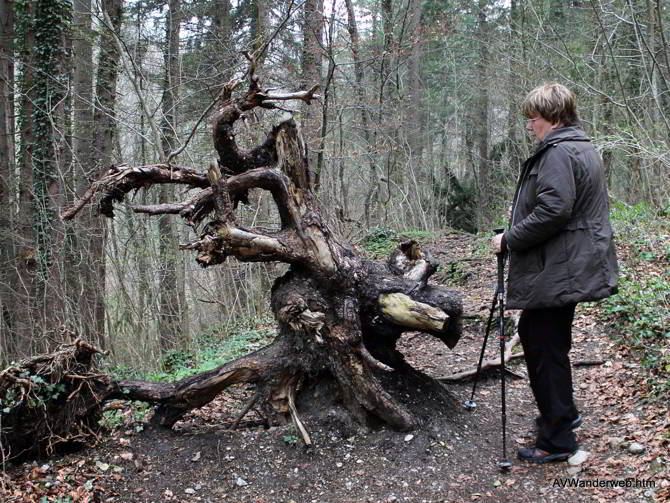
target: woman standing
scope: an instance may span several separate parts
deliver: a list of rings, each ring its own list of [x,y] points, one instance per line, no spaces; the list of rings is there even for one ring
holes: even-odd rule
[[[540,415],[537,419],[538,433],[535,445],[518,450],[518,458],[535,463],[565,460],[577,451],[578,445],[573,430],[582,422],[574,403],[569,353],[572,341],[571,328],[577,303],[605,298],[616,292],[617,264],[608,212],[609,208],[606,182],[601,158],[579,125],[574,94],[564,86],[556,83],[538,87],[529,93],[523,104],[523,112],[528,120],[526,128],[538,140],[534,153],[523,165],[515,193],[509,230],[493,238],[494,252],[509,252],[507,308],[522,309],[518,329],[523,348],[531,386]]]

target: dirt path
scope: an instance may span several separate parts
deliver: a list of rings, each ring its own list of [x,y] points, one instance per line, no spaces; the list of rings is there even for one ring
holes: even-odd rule
[[[1,502],[107,501],[112,502],[247,502],[251,503],[444,502],[489,501],[533,502],[594,501],[622,502],[670,501],[670,413],[667,406],[647,400],[643,372],[633,357],[616,348],[605,332],[611,329],[598,322],[594,307],[578,306],[572,361],[603,360],[602,365],[576,367],[573,372],[576,398],[585,422],[578,432],[578,441],[590,457],[576,468],[564,463],[536,467],[516,461],[516,447],[533,441],[534,402],[526,379],[508,378],[508,458],[515,463],[509,472],[502,474],[495,464],[501,459],[500,384],[497,372],[491,372],[480,383],[475,411],[467,411],[460,405],[470,394],[471,382],[447,385],[455,400],[452,406],[427,419],[422,429],[408,433],[365,429],[349,423],[333,411],[317,421],[304,420],[315,444],[309,449],[300,443],[292,426],[264,429],[252,412],[237,431],[229,430],[249,391],[243,388],[231,390],[203,409],[194,412],[172,430],[131,428],[103,437],[98,446],[48,462],[28,464],[7,470]],[[476,243],[466,235],[450,235],[431,247],[445,265],[442,279],[457,280],[467,299],[465,334],[453,352],[433,337],[416,334],[404,336],[399,346],[412,364],[436,378],[476,366],[495,278],[494,260],[461,261],[460,257],[471,256]],[[430,399],[411,383],[397,392],[407,403],[418,404]],[[515,374],[526,375],[522,360],[510,364]],[[491,340],[487,355],[494,357],[498,349],[496,338]],[[632,454],[630,446],[634,441],[644,448],[640,454]]]

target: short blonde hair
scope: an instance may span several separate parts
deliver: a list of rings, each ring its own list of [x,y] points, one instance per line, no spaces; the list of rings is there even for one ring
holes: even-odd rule
[[[522,105],[522,112],[528,118],[540,116],[549,122],[555,124],[559,123],[565,126],[571,126],[579,124],[579,120],[576,108],[576,98],[573,92],[564,85],[556,83],[550,83],[539,86],[528,93]]]

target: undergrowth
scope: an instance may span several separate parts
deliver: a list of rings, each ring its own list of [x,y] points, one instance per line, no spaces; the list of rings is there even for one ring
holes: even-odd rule
[[[144,429],[144,425],[148,422],[152,409],[148,403],[140,401],[132,401],[126,407],[109,409],[104,411],[99,419],[98,424],[104,428],[111,431],[122,428],[131,428],[138,433]]]
[[[613,327],[612,334],[618,342],[638,352],[640,356],[642,366],[648,370],[650,387],[654,395],[663,396],[670,391],[670,227],[666,212],[655,213],[644,203],[633,206],[618,203],[613,206],[611,214],[615,231],[620,272],[617,294],[605,300],[602,304],[604,312]]]
[[[248,353],[267,345],[275,335],[275,324],[256,320],[241,321],[232,328],[223,324],[216,324],[194,337],[194,342],[187,347],[174,349],[166,353],[162,358],[160,371],[142,372],[119,367],[110,370],[116,378],[121,379],[137,378],[155,382],[179,380],[189,376],[211,370]]]
[[[401,243],[405,241],[412,240],[419,242],[427,241],[435,238],[435,233],[417,230],[399,231],[383,227],[376,227],[369,230],[363,239],[361,240],[360,245],[367,254],[376,259],[386,257]]]

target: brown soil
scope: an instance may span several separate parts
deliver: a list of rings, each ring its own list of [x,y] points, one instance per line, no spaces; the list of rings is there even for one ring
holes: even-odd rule
[[[606,332],[614,329],[598,321],[596,307],[585,305],[578,307],[572,356],[573,362],[603,360],[601,365],[578,366],[573,369],[575,396],[585,422],[577,434],[582,449],[591,454],[579,468],[563,462],[542,466],[524,464],[516,459],[517,446],[532,443],[535,405],[526,379],[507,378],[507,456],[514,466],[503,474],[496,465],[502,459],[500,377],[495,369],[484,375],[478,387],[475,410],[466,411],[461,404],[470,397],[472,381],[446,385],[453,399],[441,401],[415,378],[398,379],[388,373],[381,376],[397,396],[425,419],[422,428],[409,432],[365,428],[351,423],[336,407],[303,419],[314,445],[306,448],[291,425],[266,429],[254,411],[247,415],[236,431],[230,429],[251,391],[241,386],[227,391],[206,407],[193,412],[171,430],[144,427],[139,433],[133,427],[104,436],[96,446],[56,459],[6,468],[0,491],[2,502],[106,501],[111,502],[229,502],[270,503],[422,502],[508,501],[521,502],[606,501],[611,502],[666,501],[670,499],[669,448],[670,415],[667,405],[647,399],[643,372],[635,358],[614,344]],[[402,338],[398,346],[416,368],[435,378],[476,367],[495,281],[495,260],[461,260],[473,255],[475,244],[471,236],[452,233],[430,247],[444,265],[439,280],[457,279],[466,299],[464,336],[452,352],[435,337],[411,333]],[[581,485],[620,484],[625,487],[560,487],[568,479]],[[634,440],[646,448],[640,455],[631,454],[625,447]],[[513,372],[525,376],[524,361],[516,360],[508,364]],[[498,355],[498,338],[490,338],[487,357]],[[619,445],[611,437],[622,437],[624,446]]]

